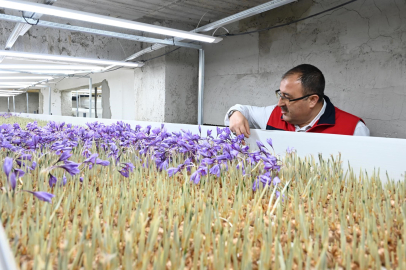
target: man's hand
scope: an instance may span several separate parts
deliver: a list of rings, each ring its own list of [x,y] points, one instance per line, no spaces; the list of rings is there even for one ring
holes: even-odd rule
[[[229,127],[231,131],[236,133],[237,136],[243,134],[247,138],[249,138],[250,132],[249,124],[248,121],[242,113],[238,111],[235,111],[231,116],[229,119]]]

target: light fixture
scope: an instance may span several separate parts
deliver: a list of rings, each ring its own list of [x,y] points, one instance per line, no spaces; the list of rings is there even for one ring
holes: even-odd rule
[[[0,82],[1,87],[2,86],[6,86],[8,85],[12,86],[25,85],[32,85],[38,83],[36,82]]]
[[[20,34],[23,29],[25,25],[26,24],[20,23],[16,25],[16,26],[10,35],[6,43],[5,49],[8,49],[12,48],[12,47],[20,35]]]
[[[0,93],[5,93],[3,92],[12,93],[23,93],[23,91],[9,90],[0,90]]]
[[[0,85],[0,89],[16,89],[29,87],[32,85],[26,85],[28,86],[22,85],[14,86]]]
[[[139,67],[143,65],[142,63],[130,62],[117,61],[86,58],[76,57],[64,56],[44,54],[32,53],[3,50],[0,50],[0,55],[7,57],[30,59],[47,60],[52,60],[64,62],[79,63],[91,64],[102,65],[112,65],[130,67]],[[3,0],[0,0],[0,4],[1,2]]]
[[[0,71],[0,74],[14,74],[19,72],[11,71]]]
[[[0,76],[0,81],[5,80],[52,80],[53,78],[54,77],[48,76],[13,76],[15,77],[11,76],[7,77],[2,76],[1,78]]]
[[[222,40],[221,38],[199,34],[158,26],[137,22],[106,16],[84,12],[46,5],[40,4],[17,0],[0,0],[0,7],[16,10],[33,12],[59,17],[99,24],[134,30],[170,36],[193,40],[210,43],[216,43]]]
[[[34,64],[0,64],[0,69],[17,70],[69,70],[101,70],[104,68],[99,66],[79,65],[54,65]]]
[[[18,95],[20,94],[0,94],[0,97],[9,97]]]
[[[49,70],[51,69],[45,70],[29,69],[25,69],[23,70],[19,70],[15,73],[26,74],[42,75],[57,76],[55,77],[61,76],[78,74],[83,73],[89,73],[92,71],[86,70]],[[10,72],[6,72],[4,73],[8,73]]]

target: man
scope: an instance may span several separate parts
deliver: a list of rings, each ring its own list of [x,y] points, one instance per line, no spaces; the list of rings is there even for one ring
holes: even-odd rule
[[[243,134],[248,138],[250,134],[250,128],[273,130],[279,130],[301,132],[310,132],[362,136],[369,136],[370,132],[361,118],[343,111],[335,107],[330,101],[328,97],[324,95],[325,81],[324,76],[320,70],[314,66],[307,64],[303,64],[293,68],[284,74],[279,89],[275,91],[279,100],[277,105],[261,107],[242,105],[237,104],[229,109],[225,117],[225,125],[230,127],[230,130],[237,135]]]

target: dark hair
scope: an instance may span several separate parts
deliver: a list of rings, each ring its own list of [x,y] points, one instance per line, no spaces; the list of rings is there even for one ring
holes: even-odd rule
[[[301,64],[291,69],[285,73],[282,77],[282,80],[292,75],[299,75],[299,80],[300,80],[304,90],[304,95],[314,94],[318,94],[320,98],[319,100],[320,102],[323,100],[325,85],[325,79],[323,73],[316,67],[312,65],[308,64]]]

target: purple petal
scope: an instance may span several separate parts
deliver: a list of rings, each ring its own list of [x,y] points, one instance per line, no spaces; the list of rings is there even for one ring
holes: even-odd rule
[[[39,191],[36,192],[23,190],[26,192],[28,192],[32,194],[37,198],[42,201],[43,201],[51,203],[52,202],[52,198],[56,195],[54,195],[50,193]]]
[[[168,169],[167,170],[169,177],[171,177],[176,174],[179,170],[177,167],[173,167]]]
[[[199,172],[200,171],[195,171],[197,172],[194,172],[191,176],[190,180],[194,182],[196,184],[198,184],[200,181],[201,176]]]
[[[66,151],[67,152],[62,152],[61,156],[60,157],[57,162],[57,163],[59,162],[68,160],[72,155],[71,153]]]
[[[90,163],[95,164],[96,160],[96,159],[98,156],[98,154],[96,153],[94,154],[93,154],[82,163]]]
[[[67,179],[65,174],[64,173],[62,180],[63,180],[62,185],[65,186],[67,182]]]
[[[273,149],[272,141],[272,140],[273,139],[269,138],[265,140],[267,141],[267,142]]]
[[[65,161],[65,164],[56,166],[59,168],[61,168],[63,169],[71,175],[73,176],[79,173],[80,173],[79,167],[80,165],[81,164],[70,161]]]
[[[23,160],[27,160],[31,161],[32,157],[32,155],[30,154],[24,154],[17,158],[18,159]]]
[[[265,147],[263,143],[262,142],[257,140],[256,142],[257,146],[261,149],[263,147]]]
[[[13,159],[9,157],[6,157],[3,164],[3,169],[5,173],[7,176],[8,177],[12,169],[13,161]]]
[[[15,173],[17,178],[22,177],[26,174],[25,173],[23,170],[19,169],[14,169],[14,175]]]
[[[17,182],[16,181],[16,177],[14,173],[11,173],[9,177],[9,182],[12,189],[15,190]]]
[[[109,166],[110,164],[110,162],[106,160],[102,160],[97,158],[96,160],[96,164],[103,166]]]
[[[49,179],[49,186],[51,187],[55,186],[55,185],[57,182],[57,178],[51,174],[49,174],[50,178]]]
[[[275,185],[276,185],[280,183],[281,181],[277,175],[275,178],[274,176],[273,183]]]
[[[35,170],[37,164],[34,160],[34,162],[32,162],[32,164],[30,168],[32,169],[30,170]]]
[[[220,174],[221,172],[219,164],[217,164],[213,166],[210,170],[210,174],[215,175],[218,177],[220,177]]]

